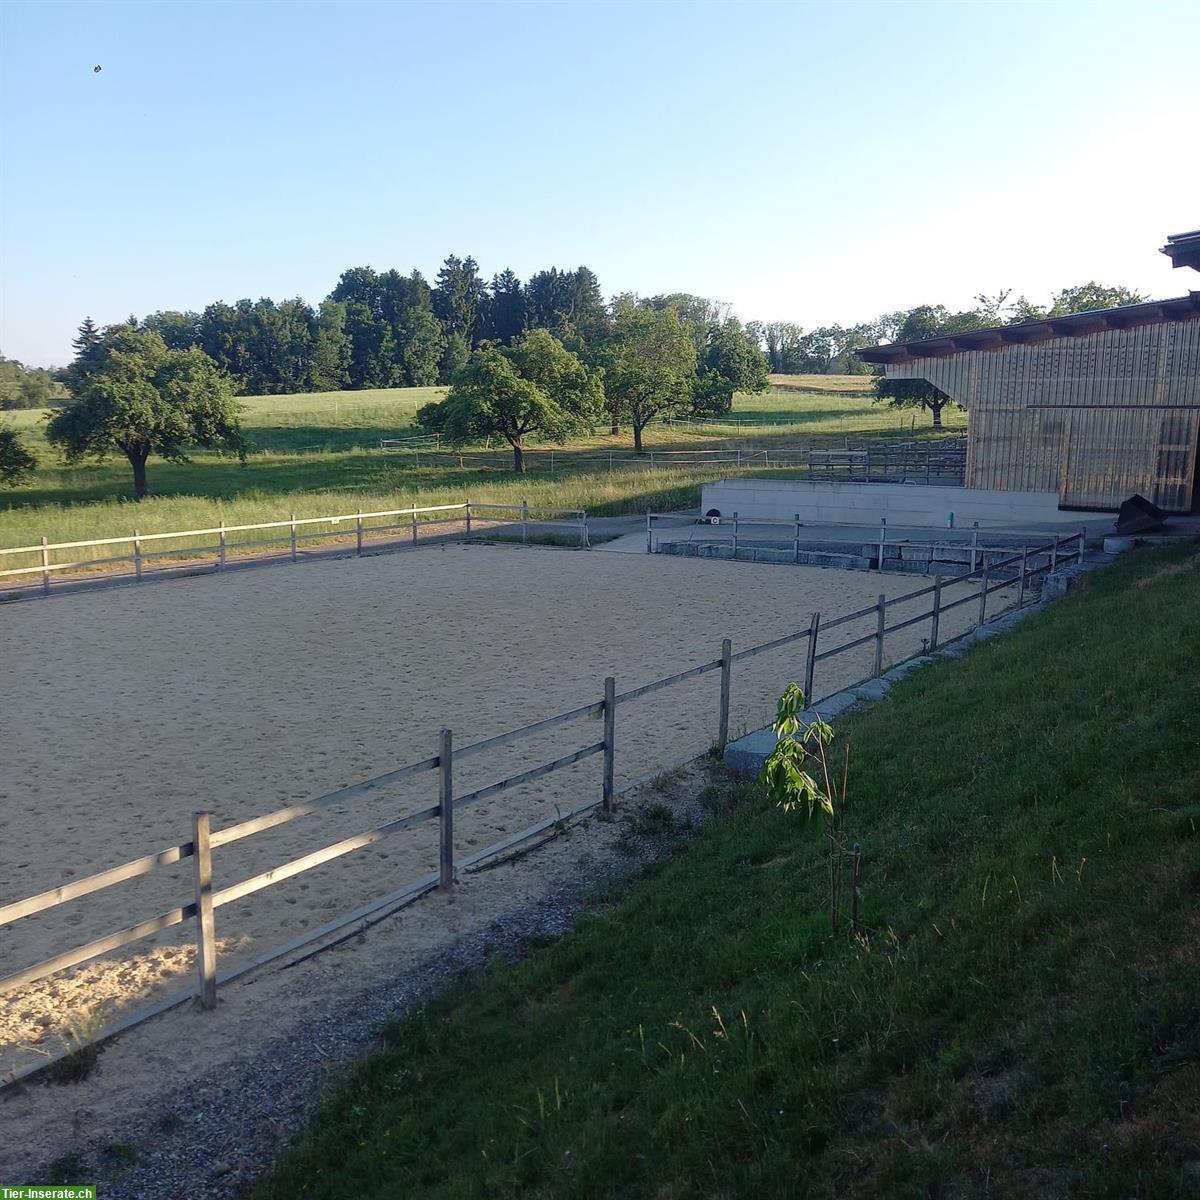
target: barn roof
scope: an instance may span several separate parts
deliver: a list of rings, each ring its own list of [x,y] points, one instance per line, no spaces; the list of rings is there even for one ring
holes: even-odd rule
[[[965,332],[905,343],[896,343],[857,350],[856,354],[865,362],[885,364],[920,358],[939,357],[972,350],[987,350],[1015,344],[1025,344],[1061,337],[1076,337],[1106,329],[1123,329],[1141,325],[1186,319],[1200,316],[1200,292],[1191,292],[1183,297],[1078,313],[1063,316]],[[1195,238],[1200,253],[1200,231],[1187,236]]]
[[[1171,258],[1173,267],[1189,267],[1200,270],[1200,230],[1187,232],[1168,236],[1167,245],[1161,248],[1161,252]]]

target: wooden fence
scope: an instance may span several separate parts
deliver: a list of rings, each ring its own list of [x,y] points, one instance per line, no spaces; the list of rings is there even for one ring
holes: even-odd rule
[[[818,664],[874,642],[874,675],[882,670],[886,635],[928,621],[930,651],[939,645],[941,616],[964,604],[977,604],[977,624],[986,623],[989,595],[1016,586],[1016,607],[1025,606],[1034,577],[1052,570],[1047,554],[1055,551],[1054,566],[1070,558],[1083,561],[1083,532],[997,560],[984,550],[975,591],[947,603],[942,598],[943,580],[890,599],[881,593],[877,603],[826,621],[816,612],[806,627],[734,653],[730,639],[723,639],[718,658],[619,693],[614,678],[605,679],[603,696],[572,710],[463,746],[455,746],[452,730],[442,729],[434,755],[301,803],[215,830],[208,812],[196,812],[188,838],[178,844],[0,907],[0,928],[188,859],[193,861],[193,894],[190,901],[0,978],[0,995],[10,994],[37,981],[184,922],[193,921],[197,955],[197,988],[172,995],[109,1026],[96,1037],[101,1041],[153,1015],[197,998],[204,1009],[216,1005],[217,987],[384,909],[408,902],[436,888],[452,890],[457,874],[598,806],[610,812],[615,802],[616,706],[714,672],[720,672],[716,750],[722,753],[729,737],[729,705],[734,664],[806,639],[805,697],[814,697]],[[431,821],[438,821],[439,847],[437,871],[223,972],[216,967],[216,913],[220,908],[359,849]],[[214,850],[335,805],[343,805],[415,776],[437,772],[438,802],[221,888],[214,888]],[[602,772],[597,795],[466,856],[456,856],[454,815],[469,805],[601,754]],[[565,755],[460,795],[454,789],[454,761],[482,754],[558,726],[595,716],[603,717],[603,738]],[[819,650],[820,638],[858,620],[873,625],[866,635]],[[927,596],[931,601],[928,611],[888,626],[888,609]],[[49,1065],[45,1061],[0,1077],[2,1087]],[[1016,571],[1016,578],[997,578],[1008,567]]]
[[[38,592],[49,597],[56,576],[123,566],[131,568],[132,582],[139,583],[151,573],[197,570],[197,558],[208,570],[221,571],[230,564],[231,555],[258,550],[258,558],[270,557],[270,549],[297,562],[302,545],[319,541],[327,544],[354,538],[356,555],[363,555],[374,538],[373,552],[390,546],[417,544],[421,534],[441,525],[463,525],[466,538],[484,538],[498,526],[519,527],[523,543],[541,526],[567,527],[583,547],[589,547],[587,510],[539,508],[522,505],[489,504],[469,501],[457,504],[350,513],[266,522],[157,533],[139,533],[106,538],[53,543],[43,537],[37,546],[0,548],[0,565],[23,557],[37,559],[28,565],[0,569],[0,593]],[[98,557],[79,557],[77,552],[101,548],[127,547],[127,551]],[[187,541],[189,545],[155,549],[171,541]],[[250,540],[236,540],[236,534],[267,534]],[[216,537],[215,543],[196,541]],[[63,561],[63,552],[74,552]]]

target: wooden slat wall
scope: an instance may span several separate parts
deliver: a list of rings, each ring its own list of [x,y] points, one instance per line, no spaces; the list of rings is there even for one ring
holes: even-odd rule
[[[1194,493],[1200,438],[1200,318],[1192,318],[985,350],[975,350],[887,365],[889,378],[926,378],[959,402],[970,413],[966,486],[1011,490],[1058,491],[1065,507],[1114,508],[1132,493],[1140,492],[1168,511],[1190,511],[1200,500]]]

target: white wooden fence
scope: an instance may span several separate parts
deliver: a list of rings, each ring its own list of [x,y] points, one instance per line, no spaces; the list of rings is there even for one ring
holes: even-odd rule
[[[1084,558],[1083,532],[997,560],[984,550],[975,590],[946,604],[942,598],[943,580],[890,599],[881,593],[876,603],[826,621],[816,612],[806,627],[734,653],[730,639],[723,640],[718,658],[619,693],[614,678],[605,679],[603,696],[569,711],[457,748],[452,731],[441,730],[435,754],[355,784],[215,831],[208,812],[196,812],[186,841],[0,907],[0,928],[190,858],[193,863],[193,895],[189,901],[0,978],[0,995],[15,993],[30,984],[187,921],[194,921],[198,973],[195,990],[182,991],[125,1016],[99,1033],[100,1041],[156,1014],[197,998],[204,1009],[215,1006],[219,986],[386,908],[406,902],[437,888],[452,889],[457,871],[466,870],[597,806],[611,812],[615,801],[616,706],[719,670],[716,751],[722,753],[728,739],[732,668],[736,663],[807,639],[804,694],[814,697],[818,664],[874,642],[874,675],[882,670],[886,635],[929,621],[929,650],[939,646],[941,616],[964,604],[977,604],[977,625],[987,622],[988,597],[999,590],[1017,587],[1016,606],[1025,606],[1034,577],[1052,570],[1047,553],[1057,551],[1055,562]],[[218,971],[215,948],[216,910],[335,859],[429,821],[439,822],[438,870],[227,970]],[[436,771],[438,802],[221,888],[214,888],[214,850],[335,805],[344,805],[409,778]],[[454,815],[464,807],[597,755],[604,756],[597,795],[461,858],[454,843]],[[602,715],[603,737],[572,752],[458,796],[454,789],[454,763],[565,724]],[[818,642],[832,631],[857,620],[873,625],[870,632],[820,651]],[[889,626],[888,609],[929,596],[929,610]],[[50,1060],[0,1076],[1,1088],[48,1066]],[[1016,571],[1015,578],[996,578],[1008,567]]]
[[[0,569],[0,592],[51,595],[55,578],[75,573],[97,572],[119,566],[132,568],[132,582],[140,583],[152,572],[206,569],[225,570],[233,556],[252,551],[277,553],[298,561],[302,545],[348,541],[352,533],[357,556],[402,544],[417,544],[422,532],[429,533],[440,525],[463,526],[466,538],[493,536],[499,526],[518,527],[524,543],[542,527],[565,527],[583,548],[589,545],[587,510],[559,509],[467,501],[456,504],[348,513],[265,522],[156,533],[133,533],[108,538],[52,543],[43,536],[38,545],[0,548],[0,565],[25,558],[37,561]],[[125,551],[96,557],[79,555],[80,551],[124,547]],[[266,535],[247,540],[236,537],[248,533]],[[166,548],[169,541],[190,543]],[[196,541],[215,537],[215,542]]]

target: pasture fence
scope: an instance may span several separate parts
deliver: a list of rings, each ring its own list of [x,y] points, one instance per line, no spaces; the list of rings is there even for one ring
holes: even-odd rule
[[[196,812],[186,841],[0,907],[1,928],[189,859],[193,861],[191,900],[0,978],[2,996],[185,922],[193,920],[197,974],[195,988],[180,991],[125,1016],[98,1033],[99,1042],[165,1010],[196,1000],[201,1010],[215,1008],[219,986],[378,913],[403,906],[434,889],[453,890],[458,876],[597,807],[611,813],[616,801],[617,707],[714,672],[720,672],[715,751],[720,756],[729,740],[731,675],[736,664],[805,639],[804,693],[812,703],[818,665],[874,642],[873,675],[882,672],[886,636],[929,621],[928,649],[938,648],[942,616],[961,605],[977,604],[977,626],[987,623],[989,594],[1016,586],[1015,607],[1025,607],[1033,579],[1070,559],[1082,563],[1085,547],[1082,532],[997,559],[984,547],[980,567],[970,576],[949,581],[954,587],[968,584],[966,594],[946,602],[940,577],[931,585],[892,598],[880,593],[876,603],[828,620],[813,612],[807,626],[734,653],[732,639],[724,638],[717,658],[618,693],[614,676],[604,679],[603,696],[571,710],[459,747],[450,728],[440,731],[435,754],[337,790],[215,830],[209,812]],[[225,970],[217,970],[216,914],[220,909],[357,850],[435,820],[439,826],[436,871]],[[386,791],[401,781],[437,772],[437,802],[215,890],[214,851],[328,808]],[[597,755],[603,756],[599,793],[462,857],[456,854],[454,816],[464,808]],[[454,764],[566,724],[597,716],[603,717],[603,737],[573,751],[462,794],[454,792]],[[820,639],[856,622],[867,623],[869,632],[820,649]],[[888,625],[888,610],[930,597],[929,609]],[[0,1088],[45,1068],[52,1059],[9,1071],[0,1078]],[[1001,577],[1006,568],[1015,573],[1015,579]]]
[[[652,470],[730,468],[738,470],[784,469],[804,478],[821,481],[961,484],[965,475],[966,445],[960,438],[931,441],[887,442],[840,448],[805,448],[740,447],[593,451],[525,450],[523,456],[526,473],[555,472],[565,469],[597,472],[636,469]],[[415,466],[512,472],[512,455],[503,451],[474,451],[410,447]]]
[[[230,565],[231,554],[257,552],[257,559],[271,557],[270,552],[299,561],[302,543],[346,544],[353,536],[356,555],[420,542],[421,536],[448,526],[459,527],[468,540],[507,535],[504,530],[519,530],[523,544],[546,528],[566,528],[569,537],[585,549],[590,545],[587,510],[532,507],[525,500],[519,505],[465,501],[461,503],[299,518],[246,524],[225,524],[205,528],[153,533],[132,532],[114,537],[50,543],[43,535],[38,545],[0,548],[0,565],[25,560],[23,565],[0,568],[0,595],[39,592],[44,598],[52,594],[55,577],[72,576],[77,585],[81,573],[102,571],[125,566],[124,577],[140,584],[148,574],[198,570],[221,571]],[[128,548],[122,553],[80,557],[79,551],[119,547]],[[237,537],[246,534],[266,535],[246,540]],[[166,547],[169,542],[186,544]]]

